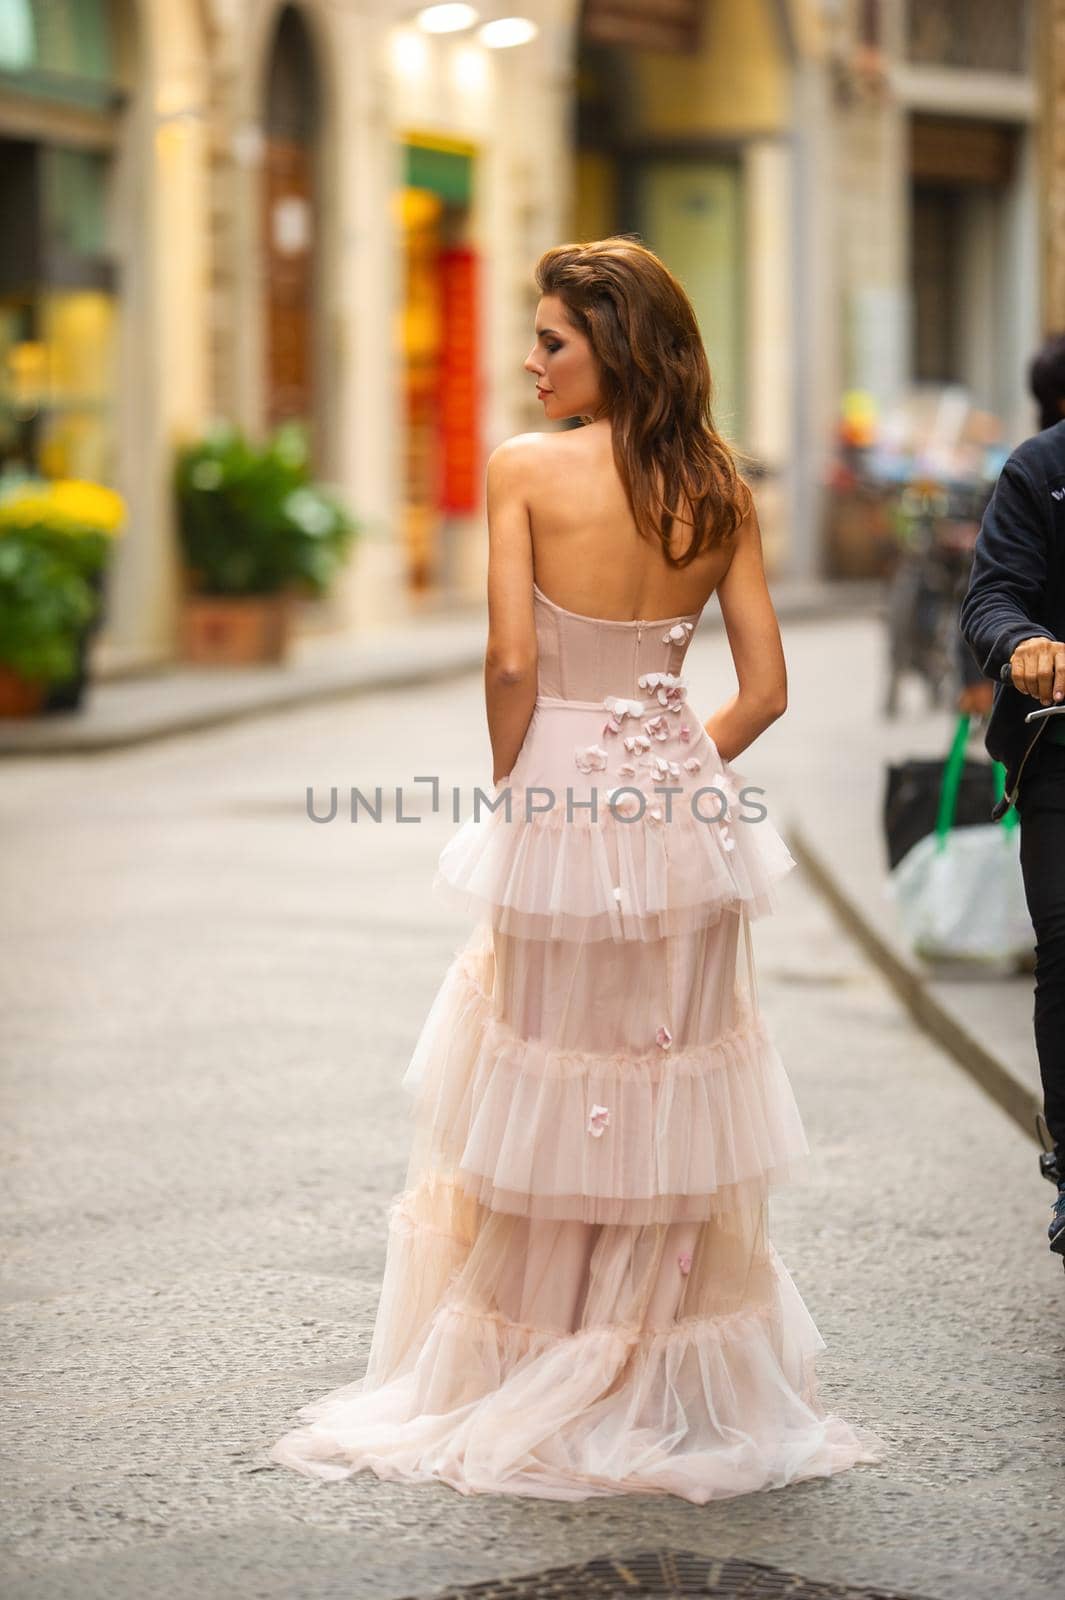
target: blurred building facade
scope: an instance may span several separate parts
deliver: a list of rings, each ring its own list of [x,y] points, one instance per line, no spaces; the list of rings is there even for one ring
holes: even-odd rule
[[[328,599],[303,605],[305,632],[356,629],[484,593],[483,461],[500,438],[544,425],[522,364],[532,339],[535,259],[551,243],[632,230],[666,258],[694,300],[713,367],[717,424],[760,464],[757,489],[770,571],[816,574],[823,566],[825,476],[844,392],[862,388],[886,405],[911,382],[961,382],[1019,438],[1033,427],[1024,367],[1051,310],[1065,322],[1063,71],[1065,0],[537,0],[480,9],[486,18],[521,11],[539,31],[517,47],[489,49],[471,32],[431,35],[400,0],[9,0],[0,29],[0,119],[6,224],[0,244],[0,356],[5,377],[2,450],[50,473],[94,476],[123,490],[131,526],[111,575],[105,652],[115,663],[170,656],[181,584],[169,484],[174,444],[224,417],[257,434],[289,416],[308,421],[318,474],[341,487],[366,529],[343,581]]]
[[[578,199],[573,231],[580,237],[633,229],[676,270],[696,302],[717,386],[717,425],[761,461],[760,514],[770,567],[801,575],[822,571],[825,551],[825,486],[844,394],[861,390],[883,411],[915,385],[963,385],[978,408],[994,413],[1016,440],[1034,425],[1024,372],[1041,327],[1038,31],[1060,7],[1005,0],[702,0],[662,8],[619,0],[585,0],[578,42]],[[669,15],[673,37],[654,40]]]
[[[1050,0],[1040,13],[1036,48],[1040,75],[1042,196],[1041,201],[1041,246],[1043,293],[1043,331],[1048,334],[1065,331],[1065,0]]]
[[[302,604],[300,627],[309,632],[369,626],[484,586],[483,461],[495,441],[537,420],[532,386],[522,367],[533,325],[532,263],[559,236],[568,203],[569,22],[563,0],[522,0],[537,35],[514,48],[486,48],[469,34],[431,35],[414,25],[416,6],[382,0],[10,0],[0,27],[0,137],[4,141],[6,237],[0,245],[0,351],[5,387],[0,455],[53,475],[87,475],[118,486],[129,500],[130,525],[111,572],[102,656],[113,664],[170,657],[174,646],[181,577],[169,483],[175,445],[221,417],[259,434],[280,419],[302,416],[311,429],[317,473],[341,489],[365,528],[344,580],[327,599]]]

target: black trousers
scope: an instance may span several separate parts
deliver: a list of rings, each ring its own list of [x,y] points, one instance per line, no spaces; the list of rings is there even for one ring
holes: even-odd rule
[[[1021,827],[1020,854],[1026,898],[1036,937],[1034,1027],[1047,1126],[1060,1152],[1065,1153],[1065,745],[1048,744],[1044,735],[1026,763],[1016,803]]]

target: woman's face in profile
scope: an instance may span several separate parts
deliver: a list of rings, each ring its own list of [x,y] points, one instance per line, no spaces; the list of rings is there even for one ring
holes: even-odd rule
[[[543,296],[537,305],[535,322],[536,341],[524,363],[524,368],[535,377],[540,401],[548,418],[560,420],[576,416],[595,416],[601,405],[597,364],[587,340],[570,322],[561,299],[556,296]]]

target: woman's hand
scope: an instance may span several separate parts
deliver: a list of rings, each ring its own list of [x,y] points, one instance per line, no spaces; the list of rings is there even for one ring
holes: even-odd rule
[[[751,696],[740,693],[734,696],[703,723],[703,728],[725,763],[733,762],[775,721],[783,714],[783,709],[775,703],[766,704],[755,701]]]
[[[1052,640],[1044,636],[1035,636],[1021,642],[1015,649],[1010,659],[1011,682],[1018,691],[1039,699],[1044,706],[1065,699],[1065,642]]]

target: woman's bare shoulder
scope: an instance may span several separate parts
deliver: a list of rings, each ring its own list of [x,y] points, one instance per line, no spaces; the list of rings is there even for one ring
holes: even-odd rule
[[[489,458],[505,455],[515,457],[535,454],[542,457],[545,453],[572,446],[573,437],[583,431],[578,429],[546,432],[532,431],[520,433],[504,440],[496,445]]]
[[[538,436],[530,433],[521,433],[498,442],[489,454],[486,464],[486,470],[489,480],[499,474],[510,476],[521,471],[532,455],[531,442]]]

